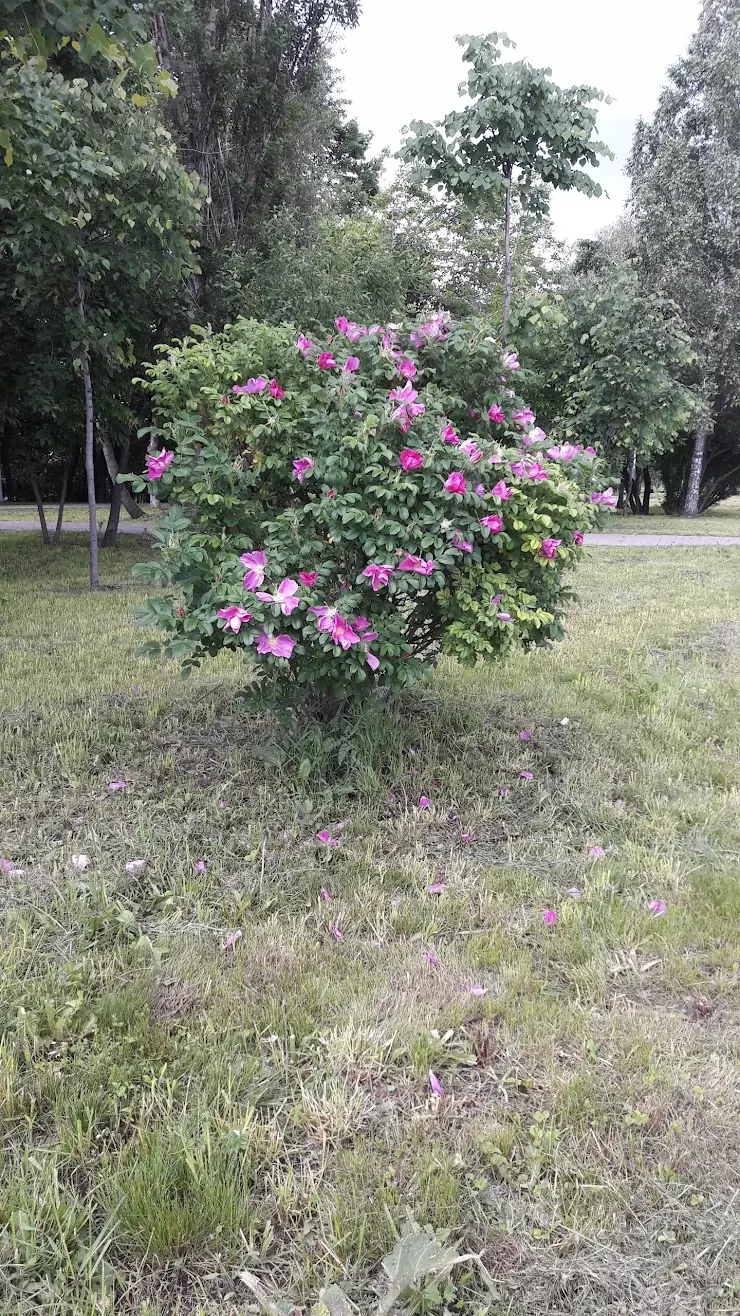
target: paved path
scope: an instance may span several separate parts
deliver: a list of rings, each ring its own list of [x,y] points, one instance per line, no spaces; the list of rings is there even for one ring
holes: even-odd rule
[[[705,547],[727,547],[740,546],[740,536],[733,537],[706,535],[617,534],[594,532],[585,534],[585,545],[591,546],[638,548]],[[144,535],[157,521],[153,519],[132,522],[124,521],[119,526],[119,533],[127,535]],[[37,521],[0,521],[0,531],[17,532],[29,531],[41,533]],[[80,522],[64,523],[63,532],[74,532],[87,534],[87,524]]]

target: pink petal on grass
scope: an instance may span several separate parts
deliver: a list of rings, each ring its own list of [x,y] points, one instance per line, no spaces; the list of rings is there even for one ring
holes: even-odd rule
[[[488,992],[489,989],[481,985],[474,984],[467,987],[468,994],[478,997],[485,996]]]
[[[222,949],[225,951],[233,950],[236,944],[241,940],[243,935],[241,930],[237,929],[227,935],[222,945]]]
[[[13,873],[15,870],[15,865],[13,861],[4,858],[0,860],[0,872],[9,873]],[[75,858],[73,855],[73,864]]]
[[[124,780],[120,780],[116,781],[112,781],[108,783],[108,791],[118,791],[123,790],[127,787],[128,783]]]
[[[125,868],[128,873],[133,874],[143,871],[146,867],[148,862],[145,858],[131,860],[125,864]]]
[[[665,915],[666,911],[666,903],[662,900],[654,900],[649,902],[648,907],[649,910],[654,917],[659,917]]]
[[[322,900],[330,904],[333,900],[333,897],[330,891],[326,888],[322,886],[320,893]]]
[[[441,895],[446,889],[447,883],[442,881],[438,881],[430,885],[427,889],[429,894],[435,896]]]
[[[419,800],[418,804],[418,808],[422,811],[430,808],[431,803],[428,797],[422,795]]]
[[[198,859],[194,864],[194,871],[198,873],[205,873],[207,870],[207,861],[204,859]]]
[[[600,859],[606,857],[606,852],[600,845],[594,845],[589,848],[588,853],[588,857],[594,859]]]
[[[547,926],[554,926],[558,920],[558,913],[554,910],[544,910],[543,917],[544,921]]]
[[[531,771],[525,770],[520,773],[519,775],[522,780],[530,781],[533,780],[534,775]]]
[[[435,970],[439,968],[439,959],[433,951],[423,950],[423,956],[426,960],[431,968]]]
[[[470,843],[472,840],[472,835],[470,831],[465,830],[461,832],[460,840],[465,843]]]
[[[338,923],[334,922],[332,925],[330,930],[333,938],[337,941],[343,941],[344,938],[342,933],[339,928]]]
[[[444,1095],[444,1091],[439,1080],[432,1070],[430,1068],[428,1075],[429,1086],[433,1094],[440,1097]]]
[[[338,845],[339,841],[332,837],[332,836],[327,830],[321,830],[316,833],[316,839],[320,842],[328,847],[333,847]]]
[[[528,741],[532,739],[532,734],[531,730],[524,729],[519,734],[519,739],[522,741]]]

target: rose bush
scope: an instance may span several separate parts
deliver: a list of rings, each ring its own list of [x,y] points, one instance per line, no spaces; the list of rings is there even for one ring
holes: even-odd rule
[[[170,509],[155,533],[160,555],[136,573],[166,590],[142,609],[138,620],[165,633],[146,648],[180,660],[185,670],[224,647],[240,650],[257,665],[263,687],[274,698],[305,689],[342,695],[378,684],[397,689],[414,681],[444,652],[467,664],[500,656],[514,647],[545,643],[560,636],[565,574],[580,557],[582,537],[600,515],[595,482],[592,451],[574,447],[550,448],[518,392],[519,366],[514,353],[504,354],[481,322],[449,323],[440,314],[421,326],[385,330],[338,319],[336,334],[313,341],[285,326],[273,327],[241,320],[217,334],[201,329],[168,347],[146,373],[158,425],[147,462],[149,481]],[[147,488],[144,477],[128,477],[138,491]]]

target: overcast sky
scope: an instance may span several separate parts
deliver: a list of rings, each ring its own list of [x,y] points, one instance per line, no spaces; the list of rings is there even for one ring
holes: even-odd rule
[[[604,161],[595,173],[608,195],[597,199],[574,193],[555,193],[551,210],[557,237],[568,240],[591,236],[619,215],[629,187],[621,168],[629,151],[635,119],[652,114],[668,67],[683,53],[697,24],[700,0],[515,0],[363,0],[363,14],[358,29],[344,34],[335,59],[344,80],[344,93],[363,130],[374,132],[373,147],[399,148],[402,127],[413,118],[436,120],[458,105],[457,87],[465,73],[455,35],[503,31],[517,44],[505,58],[526,59],[538,67],[552,67],[554,81],[564,85],[584,83],[598,87],[612,97],[613,104],[599,108],[599,134],[617,155],[615,162]]]

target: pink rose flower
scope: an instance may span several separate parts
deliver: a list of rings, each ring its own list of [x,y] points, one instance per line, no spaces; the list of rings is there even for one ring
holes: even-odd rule
[[[390,577],[395,574],[393,566],[371,563],[363,570],[362,575],[370,579],[371,581],[373,592],[378,592],[379,589],[387,585]]]
[[[244,589],[251,592],[261,586],[264,580],[267,558],[263,550],[242,554],[239,560],[247,569],[243,582]]]
[[[304,482],[307,476],[313,469],[313,460],[309,457],[302,457],[294,460],[292,464],[295,476],[300,483]]]
[[[238,634],[240,627],[251,619],[251,614],[244,609],[235,605],[233,605],[219,610],[217,616],[225,622],[224,630],[231,629],[234,634]]]
[[[270,634],[263,627],[256,640],[256,646],[257,652],[263,655],[272,655],[279,658],[289,659],[295,646],[295,642],[288,634],[278,635]]]
[[[464,476],[461,472],[456,472],[452,471],[448,477],[444,485],[445,491],[449,493],[461,494],[465,494],[466,490],[466,482]]]
[[[420,451],[408,448],[406,448],[401,451],[399,458],[400,463],[404,471],[410,471],[423,467],[424,457]]]
[[[147,472],[147,477],[150,482],[157,480],[164,474],[164,472],[174,459],[174,452],[169,450],[163,449],[159,454],[148,454],[146,458]]]

